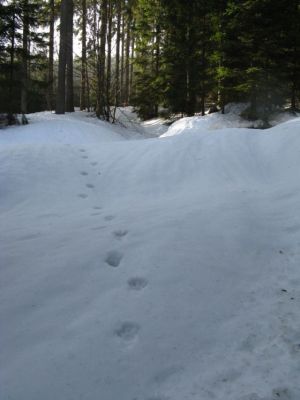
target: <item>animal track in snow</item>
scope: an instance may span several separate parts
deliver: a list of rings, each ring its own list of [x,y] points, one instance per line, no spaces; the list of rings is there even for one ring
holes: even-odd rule
[[[116,218],[115,217],[114,215],[107,215],[107,217],[106,215],[104,219],[107,221],[111,221]]]
[[[291,347],[291,353],[294,355],[299,354],[300,356],[300,342],[298,343],[292,344]]]
[[[84,155],[86,156],[82,156],[82,159],[88,159],[88,156]]]
[[[137,336],[140,330],[140,326],[136,323],[132,322],[123,322],[117,326],[114,332],[115,336],[125,341],[130,341],[134,340]]]
[[[82,171],[79,173],[83,176],[88,176],[89,175],[88,172],[84,171]]]
[[[78,194],[78,197],[82,199],[84,199],[88,198],[88,195],[86,194],[80,193],[82,194]]]
[[[300,355],[300,335],[297,330],[296,330],[291,327],[288,333],[286,333],[283,337],[284,342],[286,343],[289,349],[289,351],[292,357],[296,357],[298,359]]]
[[[35,239],[41,236],[41,234],[39,233],[32,233],[34,234],[29,234],[22,236],[18,238],[19,241],[23,241]]]
[[[54,218],[60,218],[62,215],[54,213],[50,213],[46,214],[42,214],[38,216],[39,219]]]
[[[107,227],[105,226],[98,226],[90,229],[93,231],[96,231],[105,229]]]
[[[90,165],[93,166],[97,166],[98,164],[98,162],[91,162]]]
[[[240,350],[248,352],[253,352],[255,348],[258,344],[259,342],[258,338],[256,334],[251,333],[251,334],[244,339],[241,344],[240,349]]]
[[[96,187],[92,184],[89,183],[87,184],[86,185],[87,188],[92,189]]]
[[[145,278],[139,277],[133,277],[128,280],[128,286],[130,290],[140,291],[147,287],[148,283],[148,282]]]
[[[94,206],[93,209],[96,210],[100,210],[103,208],[100,206]]]
[[[159,372],[155,375],[153,379],[156,383],[161,384],[162,384],[174,376],[182,372],[185,369],[181,366],[171,366],[169,367],[164,369]]]
[[[292,397],[289,389],[285,388],[277,388],[272,391],[272,399],[288,400],[292,399]]]
[[[115,268],[119,267],[120,264],[123,258],[123,254],[117,251],[114,250],[109,252],[108,253],[106,257],[105,262],[110,266]]]
[[[128,231],[126,230],[117,230],[113,232],[114,236],[118,239],[120,239],[124,237],[128,234]]]
[[[79,151],[83,153],[87,152],[86,151],[85,149],[80,149]]]
[[[102,214],[100,212],[97,212],[90,214],[90,216],[99,216]]]
[[[291,226],[285,228],[285,231],[289,233],[296,233],[300,231],[300,224],[295,225]]]
[[[242,397],[241,400],[264,400],[255,393],[250,393],[252,394],[249,394],[245,396]]]

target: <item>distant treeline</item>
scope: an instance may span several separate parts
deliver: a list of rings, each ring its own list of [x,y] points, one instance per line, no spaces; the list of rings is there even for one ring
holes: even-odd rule
[[[156,117],[161,109],[168,113],[181,113],[185,115],[203,114],[211,106],[224,110],[225,104],[234,101],[247,101],[250,105],[244,116],[250,119],[262,118],[267,121],[271,112],[285,106],[294,111],[299,107],[300,89],[300,0],[77,0],[1,0],[0,5],[0,111],[10,114],[31,112],[46,109],[56,109],[57,114],[74,110],[74,105],[84,109],[94,109],[100,119],[114,120],[114,107],[124,105],[134,105],[142,118]],[[59,59],[55,57],[55,28],[60,31]],[[81,49],[74,55],[73,46],[73,33],[80,39]]]

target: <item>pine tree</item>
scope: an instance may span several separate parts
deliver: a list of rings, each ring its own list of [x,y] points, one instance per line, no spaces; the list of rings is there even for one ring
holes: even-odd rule
[[[284,73],[282,62],[285,52],[282,40],[286,35],[288,29],[286,23],[290,17],[288,12],[290,1],[274,2],[270,0],[246,0],[244,1],[230,1],[226,11],[226,39],[224,44],[226,75],[225,91],[229,92],[230,88],[232,99],[250,101],[250,107],[245,115],[250,119],[262,118],[267,123],[269,114],[278,106],[282,106],[285,100],[285,87],[287,83]]]
[[[36,1],[30,0],[16,0],[0,5],[1,20],[0,33],[0,70],[1,94],[0,103],[2,111],[7,111],[12,120],[12,113],[26,113],[38,109],[43,109],[45,105],[42,100],[44,93],[43,73],[45,66],[45,49],[46,45],[44,35],[37,29],[43,22],[40,17],[43,13],[43,5]]]
[[[162,39],[163,35],[161,7],[160,6],[160,0],[152,0],[150,1],[140,0],[136,6],[135,11],[135,46],[134,73],[134,89],[133,104],[135,105],[140,116],[144,118],[149,118],[157,116],[158,108],[162,98],[162,94],[160,85],[161,51]]]

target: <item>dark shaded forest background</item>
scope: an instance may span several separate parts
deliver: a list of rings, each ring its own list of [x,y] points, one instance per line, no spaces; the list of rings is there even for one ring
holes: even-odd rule
[[[285,108],[293,112],[299,108],[300,88],[300,0],[294,0],[119,0],[0,0],[0,112],[11,116],[16,113],[24,114],[45,110],[55,110],[60,114],[73,111],[75,106],[83,110],[94,110],[99,118],[114,122],[115,107],[133,105],[143,119],[174,113],[191,116],[199,113],[204,114],[208,108],[224,111],[227,103],[244,101],[250,103],[243,116],[251,120],[260,118],[267,122],[270,114],[277,110]],[[81,45],[74,51],[74,34]]]

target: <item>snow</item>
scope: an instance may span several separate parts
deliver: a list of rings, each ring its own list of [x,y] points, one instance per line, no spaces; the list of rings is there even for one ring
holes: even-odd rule
[[[238,128],[239,120],[231,115],[232,127],[212,129],[204,116],[202,127],[199,118],[182,120],[170,127],[167,137],[144,140],[142,134],[98,121],[83,113],[62,116],[41,113],[30,116],[31,125],[6,129],[0,132],[0,317],[1,335],[0,358],[0,400],[51,400],[55,399],[90,400],[199,400],[299,400],[300,396],[300,288],[300,224],[299,203],[300,117],[263,131]]]
[[[165,137],[172,136],[184,133],[198,132],[203,132],[227,128],[258,128],[263,125],[263,122],[259,120],[255,121],[248,121],[241,117],[241,113],[248,107],[248,103],[230,103],[225,108],[225,113],[224,115],[220,112],[197,117],[193,117],[181,118],[176,122],[165,132],[161,136]],[[285,112],[279,112],[274,114],[270,121],[270,125],[273,126],[295,119],[296,117],[289,113]]]
[[[164,134],[168,129],[168,127],[165,122],[164,118],[157,118],[146,121],[142,121],[137,115],[134,110],[134,108],[129,106],[130,107],[118,107],[116,110],[116,119],[117,123],[131,131],[131,138],[132,136],[132,132],[136,132],[144,138],[151,138],[158,137]],[[141,136],[139,137],[136,138],[141,138]]]

